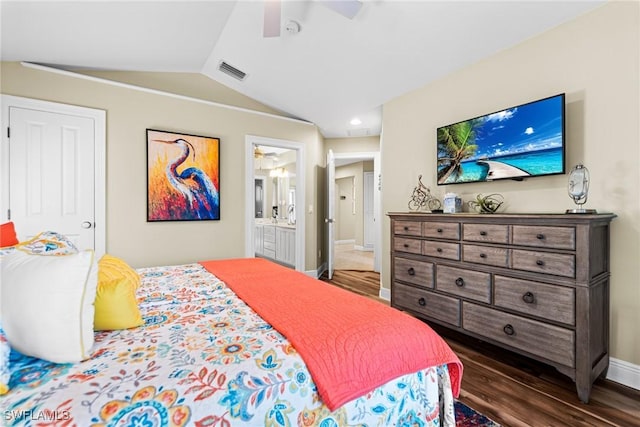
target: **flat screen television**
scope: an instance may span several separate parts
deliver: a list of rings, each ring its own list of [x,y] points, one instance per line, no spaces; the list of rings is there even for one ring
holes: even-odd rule
[[[525,178],[561,174],[565,173],[565,94],[560,94],[438,128],[437,133],[437,184],[442,185],[510,179],[521,180]]]

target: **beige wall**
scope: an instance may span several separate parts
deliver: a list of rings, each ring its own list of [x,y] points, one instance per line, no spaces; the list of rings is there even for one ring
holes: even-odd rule
[[[81,70],[77,70],[78,73],[109,80],[173,93],[247,109],[285,116],[284,113],[267,106],[201,74],[193,73],[161,72],[136,72]]]
[[[337,138],[326,138],[324,144],[326,152],[328,152],[330,148],[335,153],[350,153],[373,152],[380,152],[380,136],[372,136],[370,137]]]
[[[348,197],[346,201],[336,200],[336,206],[340,205],[341,209],[339,218],[344,223],[336,227],[342,232],[348,233],[351,237],[343,237],[347,234],[338,235],[335,240],[344,240],[355,239],[355,246],[364,246],[364,236],[364,170],[365,164],[370,165],[373,171],[373,162],[357,162],[348,165],[337,167],[335,176],[336,180],[348,178],[351,179],[349,186],[349,192],[353,186],[355,190],[355,214],[352,208],[351,202],[353,198],[351,194],[344,194]],[[339,199],[339,194],[335,196]]]
[[[2,63],[1,74],[2,93],[106,110],[107,116],[107,251],[124,259],[135,267],[190,262],[208,259],[244,256],[245,216],[245,134],[303,142],[306,146],[306,204],[313,207],[311,214],[307,209],[299,212],[306,214],[306,269],[316,269],[318,264],[318,230],[316,176],[318,164],[324,163],[321,136],[315,126],[298,122],[175,98],[24,67],[16,63]],[[146,223],[146,128],[152,128],[219,137],[221,141],[221,221],[166,222]]]
[[[456,191],[467,201],[478,193],[501,192],[507,201],[506,212],[546,212],[561,213],[574,206],[567,194],[567,175],[531,179],[520,182],[504,181],[441,187],[436,186],[435,144],[437,127],[562,92],[566,93],[567,168],[584,161],[592,176],[587,207],[618,214],[612,225],[611,268],[611,356],[640,365],[640,228],[638,224],[640,208],[640,128],[639,66],[640,62],[640,2],[611,2],[594,11],[417,90],[384,104],[384,136],[381,144],[383,196],[383,211],[406,211],[406,203],[419,174],[423,174],[423,182],[441,197],[447,191]],[[384,218],[383,253],[389,253],[389,219]],[[384,287],[389,287],[389,257],[383,257],[382,276]]]
[[[351,240],[355,241],[356,217],[352,210],[354,181],[354,176],[348,176],[350,177],[338,178],[335,179],[336,187],[335,216],[336,220],[335,227],[336,230],[335,237],[336,242],[341,241]]]

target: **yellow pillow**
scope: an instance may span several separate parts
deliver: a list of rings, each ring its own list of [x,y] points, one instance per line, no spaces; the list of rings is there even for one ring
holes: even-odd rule
[[[136,290],[140,283],[140,277],[135,271],[121,259],[105,254],[98,263],[98,283],[96,292],[94,326],[94,330],[115,330],[132,328],[142,325],[143,321],[136,301]]]
[[[137,272],[121,259],[106,253],[99,261],[98,278],[98,282],[105,281],[121,280],[125,279],[134,285],[134,289],[137,289],[140,283],[140,277]]]

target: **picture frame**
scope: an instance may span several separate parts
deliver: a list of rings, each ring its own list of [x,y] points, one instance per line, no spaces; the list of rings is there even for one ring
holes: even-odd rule
[[[189,221],[220,220],[220,138],[153,129],[146,129],[147,151],[147,222],[166,221]]]

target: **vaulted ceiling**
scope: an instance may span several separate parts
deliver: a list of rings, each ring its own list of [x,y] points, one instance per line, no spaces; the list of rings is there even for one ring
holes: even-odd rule
[[[236,1],[1,1],[1,61],[24,61],[63,67],[132,71],[172,71],[200,73],[264,104],[290,115],[317,124],[326,138],[380,134],[382,105],[389,100],[550,29],[604,3],[600,1],[403,1],[365,0],[353,19],[346,18],[319,0],[282,1],[280,37],[263,37],[265,3],[274,0]],[[247,74],[241,82],[219,70],[222,61]],[[299,32],[288,32],[293,19],[299,26]],[[361,124],[349,124],[353,117],[359,117]]]

